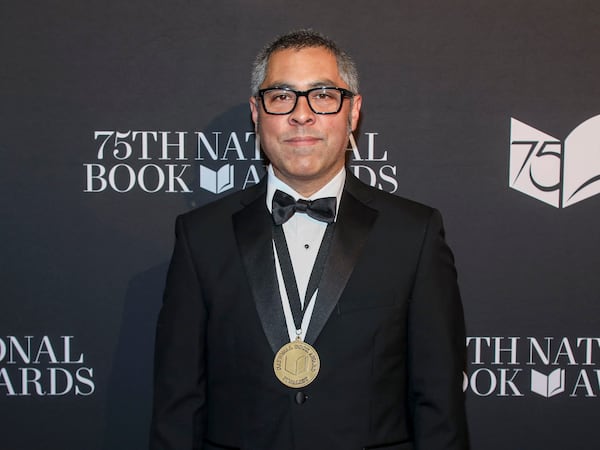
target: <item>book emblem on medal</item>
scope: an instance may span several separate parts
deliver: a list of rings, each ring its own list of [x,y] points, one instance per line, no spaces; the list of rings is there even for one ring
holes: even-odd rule
[[[317,376],[320,368],[320,360],[317,352],[312,346],[298,339],[285,345],[279,350],[275,356],[273,367],[276,377],[285,385],[292,388],[302,388],[312,383]]]

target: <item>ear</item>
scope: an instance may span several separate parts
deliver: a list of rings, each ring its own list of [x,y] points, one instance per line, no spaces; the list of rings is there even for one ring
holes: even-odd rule
[[[259,109],[258,101],[256,97],[253,96],[249,98],[249,102],[251,111],[252,122],[253,120],[255,127],[255,130],[258,124],[258,107]]]
[[[351,131],[355,130],[357,126],[360,114],[360,110],[362,105],[362,96],[357,94],[352,99],[352,103],[350,113],[350,121]]]

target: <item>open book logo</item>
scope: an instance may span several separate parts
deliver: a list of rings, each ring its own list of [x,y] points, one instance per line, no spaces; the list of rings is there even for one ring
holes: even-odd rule
[[[600,193],[600,114],[585,121],[572,130],[563,142],[516,119],[511,117],[509,187],[519,191],[557,208],[567,207]]]
[[[547,398],[557,395],[565,391],[565,369],[557,368],[548,375],[546,375],[533,369],[531,371],[531,391]]]
[[[200,165],[200,187],[212,193],[217,194],[224,192],[234,187],[234,166],[231,164],[226,164],[217,170],[213,170],[202,165]]]
[[[290,358],[286,354],[284,364],[284,370],[288,372],[293,375],[299,375],[304,373],[308,371],[308,356],[304,355],[297,358]]]

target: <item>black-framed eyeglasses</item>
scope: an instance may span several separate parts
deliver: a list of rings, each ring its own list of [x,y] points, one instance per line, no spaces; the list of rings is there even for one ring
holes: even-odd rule
[[[269,114],[280,115],[290,114],[296,107],[299,97],[306,96],[309,107],[316,114],[336,114],[341,110],[344,98],[352,98],[355,94],[348,90],[337,87],[320,87],[314,88],[304,91],[299,91],[284,87],[276,87],[272,88],[262,89],[258,91],[258,96],[261,100],[265,112]]]

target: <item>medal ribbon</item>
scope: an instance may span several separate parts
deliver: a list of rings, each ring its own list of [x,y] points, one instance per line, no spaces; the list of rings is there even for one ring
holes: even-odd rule
[[[331,242],[331,238],[333,233],[334,223],[329,223],[324,234],[309,280],[305,296],[304,308],[301,301],[297,283],[287,243],[282,225],[274,225],[273,230],[273,239],[282,273],[285,287],[289,301],[295,328],[297,330],[301,330],[305,311],[311,298],[317,289],[324,269]]]

